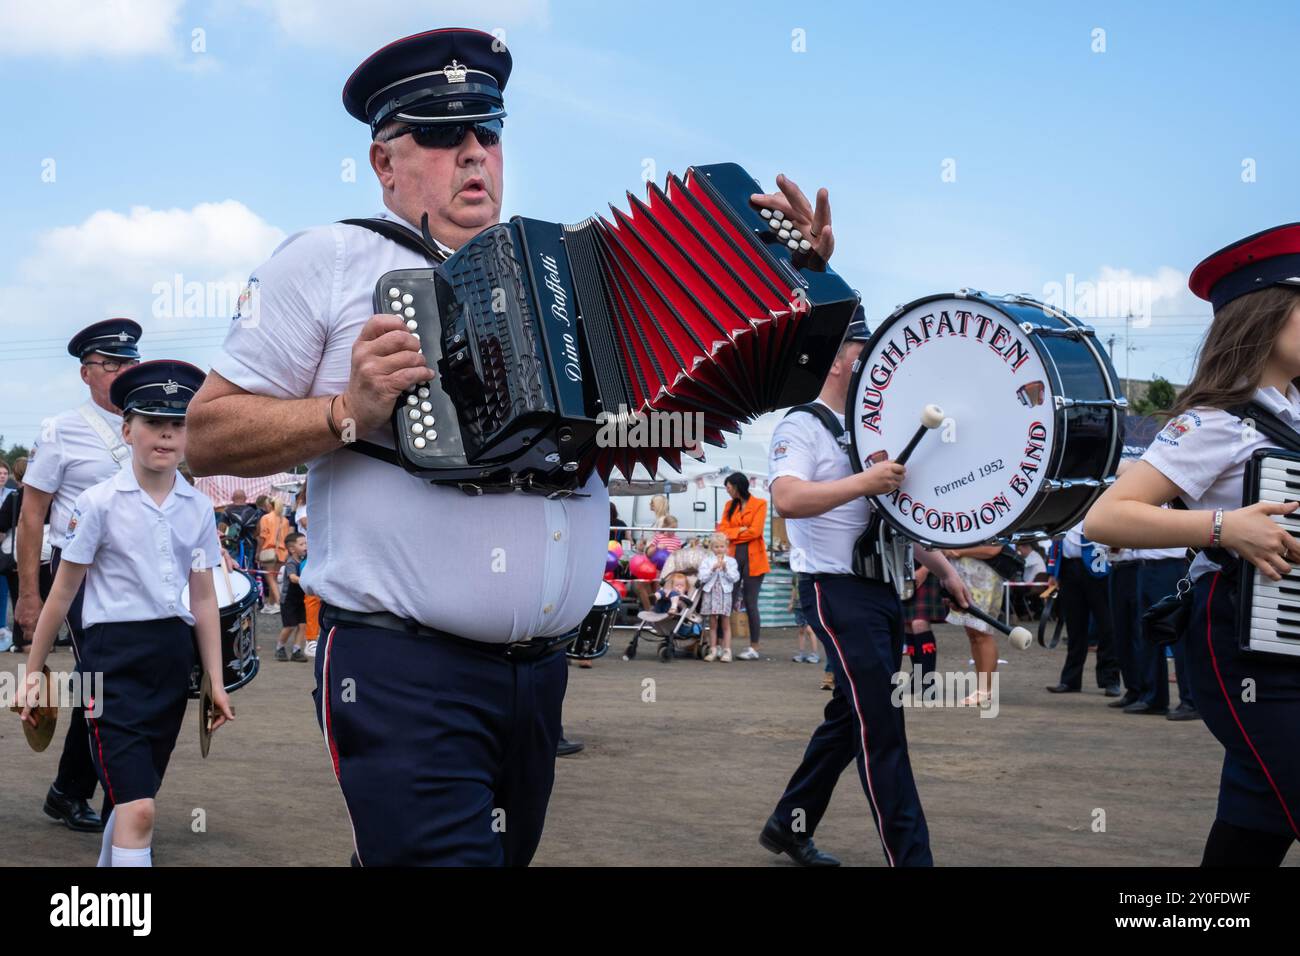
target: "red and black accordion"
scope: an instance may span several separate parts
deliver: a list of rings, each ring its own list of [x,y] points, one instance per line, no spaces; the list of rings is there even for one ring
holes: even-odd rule
[[[522,218],[488,228],[435,268],[389,272],[376,283],[375,310],[402,316],[438,377],[401,398],[392,419],[396,452],[382,455],[431,482],[456,484],[469,492],[523,490],[552,493],[577,489],[596,471],[606,480],[615,468],[628,478],[638,462],[653,473],[660,458],[678,468],[682,454],[704,441],[725,446],[724,434],[764,412],[809,401],[817,395],[859,299],[814,253],[810,241],[779,213],[759,212],[748,199],[761,188],[739,165],[692,166],[682,178],[670,175],[664,190],[651,182],[646,202],[628,194],[629,209],[568,226]]]

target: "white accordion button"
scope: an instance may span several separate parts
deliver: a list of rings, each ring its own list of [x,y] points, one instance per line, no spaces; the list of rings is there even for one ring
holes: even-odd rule
[[[784,217],[783,213],[778,210],[773,210],[772,215],[772,219],[778,221],[782,220]]]
[[[424,430],[423,424],[416,422],[411,425],[411,429],[412,433],[417,435],[421,434]]]
[[[431,429],[427,433],[428,440],[433,441],[437,439],[437,432]]]
[[[413,319],[408,319],[406,323],[407,328],[413,332],[418,328],[418,323]]]
[[[772,216],[772,210],[763,207],[760,211],[760,215],[765,219],[770,219]]]
[[[407,404],[411,406],[418,404],[418,398],[414,395],[407,395]]]
[[[797,240],[803,238],[803,234],[797,229],[790,229],[791,237]]]
[[[807,251],[811,248],[811,244],[807,239],[799,240],[798,246],[801,251]]]
[[[400,295],[400,290],[395,287],[391,287],[388,293],[390,298],[397,299]]]
[[[400,312],[402,308],[401,302],[395,300],[390,302],[391,309],[395,312]]]
[[[780,223],[774,220],[768,221],[768,224],[770,229],[775,232],[780,231],[781,227]]]
[[[411,305],[413,302],[413,296],[409,293],[405,293],[407,294],[403,294],[401,298],[404,305]]]
[[[415,311],[412,307],[408,307],[403,310],[403,315],[408,319],[413,319],[415,315]]]
[[[425,401],[420,404],[421,410],[426,413],[432,411],[432,406],[430,402]]]
[[[435,424],[435,420],[434,416],[426,414],[422,420],[423,424],[427,427]]]
[[[789,231],[785,229],[781,229],[778,233],[779,238],[783,240],[788,240],[792,237]]]
[[[426,440],[422,437],[418,437],[414,439],[413,443],[416,448],[423,449],[427,444]]]
[[[799,247],[799,242],[794,239],[790,239],[787,243],[788,248],[797,251]]]
[[[420,414],[419,410],[415,408],[411,408],[409,411],[409,417],[414,420],[418,420],[420,418]]]
[[[417,392],[420,399],[427,398],[429,395],[429,389],[426,387],[420,387]]]

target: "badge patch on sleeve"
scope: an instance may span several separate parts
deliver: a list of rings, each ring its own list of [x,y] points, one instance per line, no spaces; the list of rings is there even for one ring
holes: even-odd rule
[[[69,541],[74,537],[80,514],[79,510],[74,509],[67,526],[66,536]]]
[[[1182,437],[1193,428],[1199,428],[1201,424],[1201,419],[1196,413],[1189,411],[1170,420],[1161,432],[1156,436],[1156,440],[1168,445],[1177,447]]]
[[[772,450],[772,456],[773,460],[784,458],[788,454],[789,445],[787,441],[782,440],[774,444]]]

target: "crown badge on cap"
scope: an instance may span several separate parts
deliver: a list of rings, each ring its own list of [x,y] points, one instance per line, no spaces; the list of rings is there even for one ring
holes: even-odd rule
[[[119,341],[125,342],[130,340],[130,335],[125,332],[120,332],[117,337],[118,337]]]
[[[175,394],[179,388],[179,384],[173,380],[169,380],[161,386],[165,394],[170,395]]]
[[[442,71],[447,79],[448,83],[461,83],[466,82],[468,70],[467,67],[461,64],[454,58],[451,63],[444,67]]]

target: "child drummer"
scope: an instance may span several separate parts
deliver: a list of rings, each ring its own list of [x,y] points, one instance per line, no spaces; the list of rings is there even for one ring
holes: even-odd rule
[[[184,480],[176,469],[186,454],[185,408],[205,376],[198,368],[180,361],[147,361],[123,372],[111,387],[111,400],[123,410],[122,435],[133,451],[129,467],[85,491],[75,502],[61,564],[37,625],[27,665],[29,682],[37,682],[61,622],[84,579],[84,637],[77,654],[84,681],[100,673],[100,697],[87,720],[92,755],[105,795],[105,826],[99,866],[150,866],[156,797],[186,709],[196,641],[204,672],[220,676],[219,615],[210,569],[222,560],[211,503]],[[213,685],[214,729],[235,716],[219,678]],[[191,598],[188,610],[180,595],[188,583]],[[23,719],[34,724],[31,708],[23,709]]]

